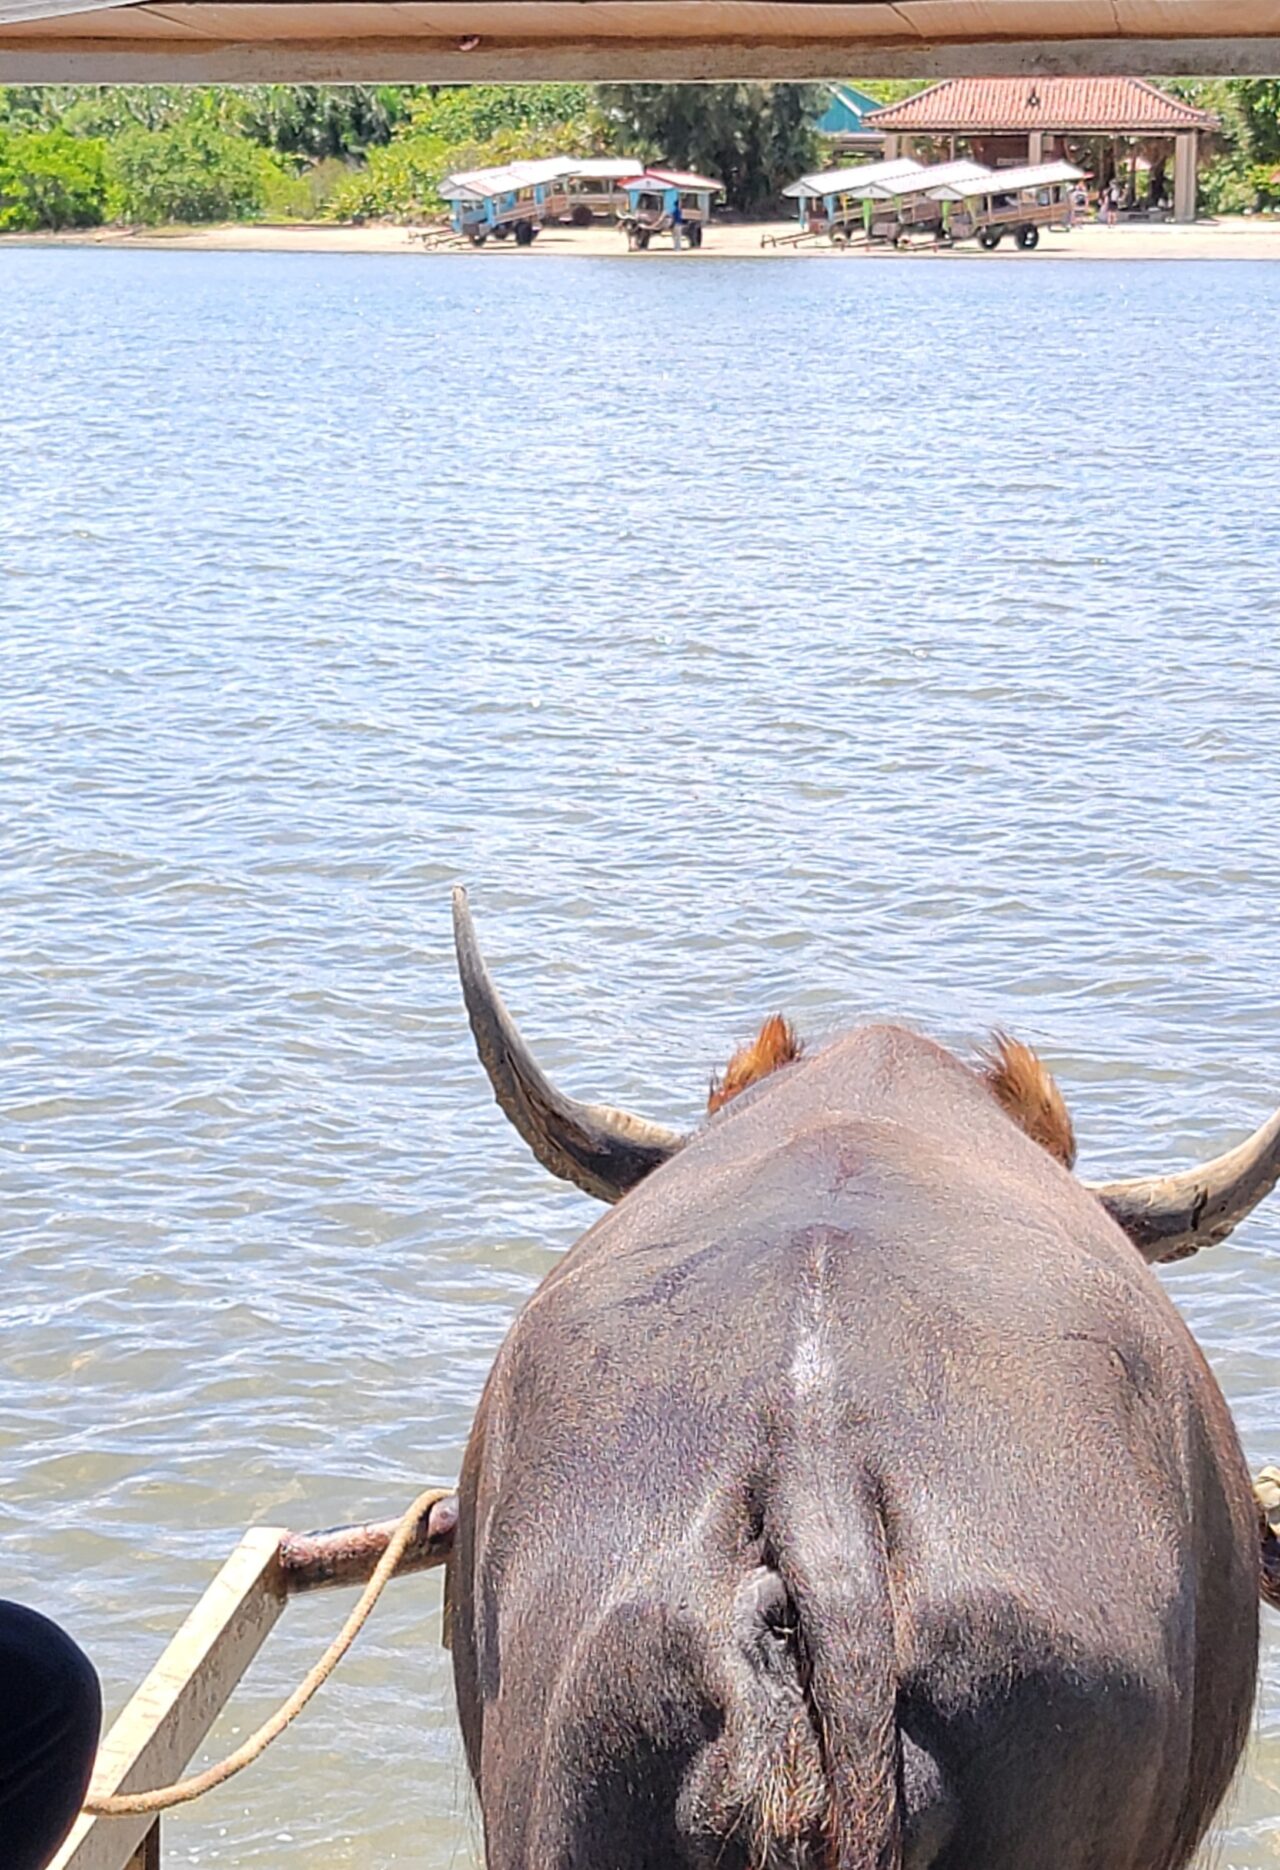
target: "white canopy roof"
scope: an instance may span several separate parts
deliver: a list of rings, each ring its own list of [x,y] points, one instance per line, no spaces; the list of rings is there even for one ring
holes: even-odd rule
[[[475,200],[488,199],[540,183],[545,183],[561,179],[573,171],[573,163],[564,157],[532,160],[518,160],[506,165],[456,173],[442,181],[439,190],[441,198],[447,200]]]
[[[983,196],[1018,192],[1081,179],[1084,171],[1066,162],[1056,162],[987,172],[987,179],[977,178],[967,181],[961,178],[930,187],[928,192],[933,199],[955,201],[978,198]]]
[[[781,192],[788,198],[814,197],[818,198],[858,192],[875,184],[878,180],[918,172],[924,166],[910,158],[898,158],[887,161],[804,175]]]
[[[568,161],[564,168],[565,175],[588,180],[622,180],[629,179],[643,172],[644,164],[637,159],[596,157]]]
[[[934,190],[941,187],[980,183],[995,173],[984,165],[965,159],[958,160],[919,169],[916,174],[891,177],[878,181],[869,192],[875,199],[894,199],[917,194],[933,194]]]

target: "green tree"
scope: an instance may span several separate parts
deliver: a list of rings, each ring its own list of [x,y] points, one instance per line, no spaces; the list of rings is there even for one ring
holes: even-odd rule
[[[165,129],[191,117],[233,128],[240,112],[239,93],[226,87],[65,85],[37,87],[12,87],[0,92],[0,121],[14,128],[58,128],[80,136],[113,138],[132,128]]]
[[[50,87],[28,86],[0,86],[0,128],[15,133],[48,127],[45,101]]]
[[[0,231],[22,231],[99,225],[105,217],[107,198],[104,145],[96,139],[76,138],[61,130],[38,130],[13,134],[0,129]]]
[[[395,137],[390,144],[369,150],[367,162],[340,181],[329,196],[324,208],[327,217],[339,221],[357,222],[372,219],[411,220],[439,210],[438,184],[451,168],[449,147],[441,139],[424,135]]]
[[[443,178],[459,170],[498,166],[517,160],[557,154],[588,153],[599,146],[595,123],[586,117],[544,127],[506,128],[479,142],[455,142],[439,134],[420,131],[400,133],[386,147],[370,150],[367,163],[340,182],[328,198],[324,212],[337,220],[391,219],[412,220],[439,213],[444,205],[437,190]]]
[[[828,100],[824,88],[815,85],[738,83],[707,85],[606,85],[597,90],[616,147],[648,160],[661,159],[675,166],[709,174],[724,182],[728,205],[747,211],[765,206],[791,181],[814,165],[818,147],[813,125]]]
[[[1185,101],[1217,115],[1222,125],[1218,137],[1221,152],[1247,163],[1280,162],[1280,78],[1257,79],[1158,79],[1157,84]]]
[[[1235,213],[1276,206],[1280,193],[1275,178],[1280,158],[1280,80],[1181,79],[1157,81],[1175,95],[1218,116],[1221,127],[1209,144],[1211,159],[1199,175],[1199,202],[1212,213]]]
[[[455,145],[483,143],[505,131],[552,130],[566,123],[586,119],[592,108],[591,87],[581,84],[528,84],[441,87],[416,94],[409,107],[411,133],[433,135]]]
[[[918,80],[873,79],[869,80],[855,78],[844,81],[853,88],[878,100],[881,105],[886,107],[900,103],[930,87]]]
[[[147,224],[257,218],[266,204],[272,183],[282,172],[269,153],[224,130],[192,118],[164,130],[135,129],[124,133],[110,147],[111,186],[109,201],[111,219]]]
[[[407,110],[412,87],[275,85],[243,87],[139,86],[36,86],[0,88],[0,122],[15,128],[64,128],[76,134],[113,138],[133,129],[166,130],[190,120],[246,136],[281,153],[306,157],[342,155],[387,141]]]
[[[240,94],[241,123],[246,135],[284,155],[315,159],[361,154],[370,147],[386,144],[408,112],[409,88],[388,85],[332,87],[301,85],[252,86]]]
[[[1244,129],[1248,156],[1254,164],[1280,164],[1280,79],[1239,80],[1236,89],[1238,106]]]

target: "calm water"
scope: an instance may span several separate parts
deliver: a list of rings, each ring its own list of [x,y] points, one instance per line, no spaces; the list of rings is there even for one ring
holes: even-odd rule
[[[9,251],[0,256],[0,951],[4,1358],[0,1362],[0,1587],[60,1616],[95,1653],[116,1708],[249,1522],[310,1526],[392,1511],[456,1468],[479,1385],[511,1313],[595,1212],[536,1168],[494,1110],[471,1051],[449,957],[448,885],[463,877],[511,1004],[565,1084],[681,1123],[699,1109],[709,1071],[761,1013],[782,1006],[810,1033],[890,1011],[964,1044],[998,1021],[1045,1046],[1075,1110],[1087,1174],[1179,1165],[1223,1147],[1280,1101],[1280,670],[1277,666],[1280,272],[1262,265],[653,263]],[[300,1870],[353,1864],[465,1870],[476,1850],[432,1577],[398,1585],[326,1696],[253,1772],[167,1824],[171,1863]],[[1167,1275],[1233,1402],[1253,1463],[1279,1458],[1280,1198],[1226,1247]],[[1258,1746],[1224,1828],[1220,1864],[1257,1867],[1280,1858],[1280,1655],[1269,1615]],[[298,1679],[350,1601],[323,1596],[293,1609],[214,1738],[220,1753]]]

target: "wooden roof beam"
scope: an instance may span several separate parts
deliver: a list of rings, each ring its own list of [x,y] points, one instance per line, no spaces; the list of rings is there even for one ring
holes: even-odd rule
[[[690,82],[737,79],[823,79],[855,65],[861,77],[926,79],[953,76],[1125,75],[1155,71],[1168,75],[1280,76],[1280,37],[1000,41],[950,43],[866,41],[835,33],[828,37],[742,36],[714,31],[677,39],[484,37],[464,51],[461,36],[438,37],[271,39],[176,36],[96,37],[92,14],[75,37],[41,35],[38,24],[0,27],[0,83],[416,83],[579,80]]]

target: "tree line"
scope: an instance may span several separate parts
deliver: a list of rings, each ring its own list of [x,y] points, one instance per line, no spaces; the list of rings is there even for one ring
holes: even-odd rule
[[[532,84],[511,86],[259,86],[255,87],[61,86],[0,88],[0,230],[322,217],[340,220],[415,219],[440,211],[439,183],[453,170],[552,154],[622,152],[646,160],[659,157],[721,177],[733,207],[758,208],[816,157],[814,122],[828,100],[824,87],[792,84],[673,86]]]
[[[1210,213],[1243,213],[1280,208],[1280,79],[1253,80],[1201,79],[1159,81],[1164,89],[1219,117],[1222,128],[1212,141],[1210,160],[1200,176],[1200,205]]]
[[[658,158],[720,178],[730,208],[756,212],[776,202],[782,186],[823,159],[814,125],[830,98],[825,85],[741,83],[710,85],[253,86],[249,87],[78,86],[0,87],[0,230],[59,229],[114,223],[141,225],[251,219],[415,220],[440,212],[439,182],[453,170],[553,154],[623,153],[645,161]],[[1280,204],[1280,81],[1187,81],[1170,86],[1223,118],[1219,147],[1203,178],[1204,204],[1213,211],[1235,211]],[[873,92],[889,103],[919,87],[877,83]]]

